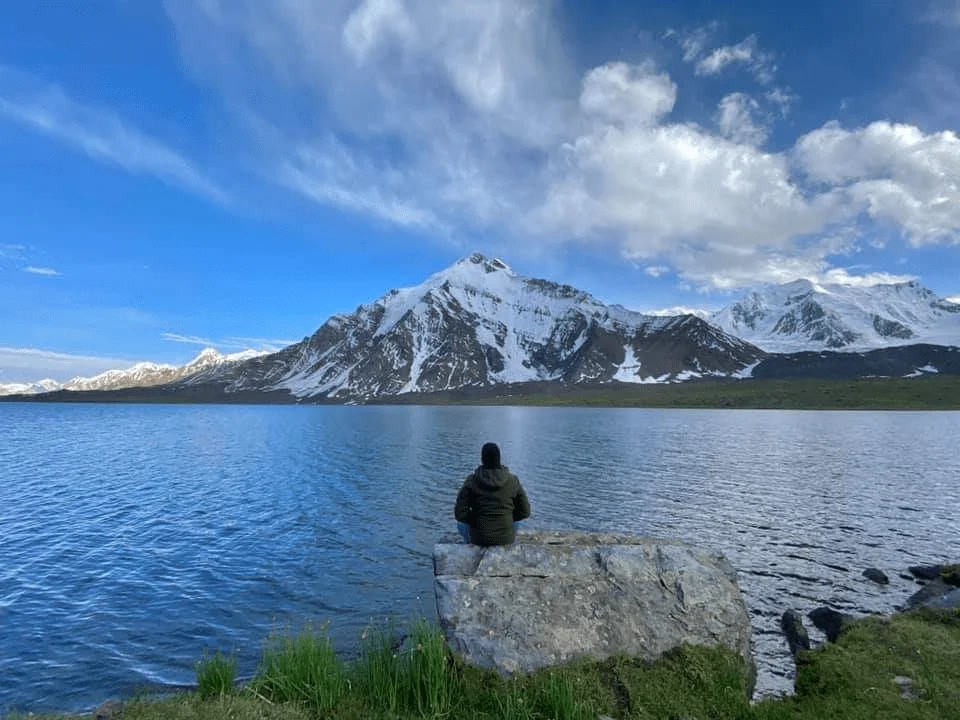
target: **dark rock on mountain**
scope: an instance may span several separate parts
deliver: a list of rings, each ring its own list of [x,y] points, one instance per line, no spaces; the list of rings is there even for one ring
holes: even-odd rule
[[[751,371],[754,379],[819,378],[846,379],[866,377],[914,377],[925,374],[960,375],[960,348],[920,344],[879,349],[866,352],[804,352],[768,355]]]

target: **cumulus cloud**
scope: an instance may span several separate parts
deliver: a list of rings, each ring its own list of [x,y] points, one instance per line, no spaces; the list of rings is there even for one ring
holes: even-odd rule
[[[559,37],[550,4],[518,0],[332,0],[322,3],[220,3],[213,0],[166,0],[187,66],[221,93],[252,130],[250,139],[269,179],[310,201],[369,216],[427,235],[456,239],[473,234],[502,238],[503,246],[545,252],[562,242],[614,249],[645,267],[669,267],[684,280],[703,287],[728,288],[814,276],[830,271],[838,256],[855,251],[864,223],[888,223],[915,243],[951,239],[959,230],[955,135],[925,134],[914,126],[875,123],[859,129],[828,125],[803,136],[795,147],[776,153],[763,149],[773,121],[787,114],[795,98],[785,88],[771,87],[775,66],[754,35],[734,45],[716,46],[716,25],[675,35],[695,72],[709,77],[739,66],[765,86],[760,92],[730,92],[720,103],[710,126],[677,120],[673,110],[684,87],[651,62],[609,62],[575,71]]]
[[[848,198],[851,209],[861,210],[872,218],[892,224],[902,229],[915,246],[939,241],[960,242],[960,138],[952,131],[926,134],[914,126],[880,121],[850,132],[833,122],[800,138],[793,154],[798,165],[812,181],[835,188],[841,188]]]
[[[0,65],[0,115],[72,146],[94,159],[119,167],[132,174],[151,175],[166,183],[223,203],[227,201],[227,194],[188,159],[157,140],[137,130],[109,111],[79,103],[70,98],[57,86],[45,84],[31,75]]]
[[[657,73],[651,63],[639,66],[616,62],[592,69],[585,76],[579,104],[585,115],[614,125],[652,125],[672,111],[676,100],[677,87],[665,73]]]
[[[744,93],[738,92],[729,94],[722,99],[718,106],[717,119],[718,127],[722,135],[737,143],[757,146],[761,145],[767,140],[768,130],[764,125],[755,122],[754,118],[760,109],[757,101]]]

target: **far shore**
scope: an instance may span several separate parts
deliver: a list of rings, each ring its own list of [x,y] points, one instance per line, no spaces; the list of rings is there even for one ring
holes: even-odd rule
[[[297,398],[284,391],[257,391],[225,392],[219,388],[163,386],[111,391],[60,391],[34,396],[0,396],[0,402],[143,404],[412,405],[541,406],[552,407],[827,410],[960,410],[960,375],[932,375],[917,378],[748,380],[708,379],[666,384],[641,384],[616,382],[600,384],[570,384],[542,382],[467,388],[437,392],[418,392],[370,398]]]

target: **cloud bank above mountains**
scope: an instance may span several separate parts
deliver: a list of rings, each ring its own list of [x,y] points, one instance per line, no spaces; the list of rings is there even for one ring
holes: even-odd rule
[[[247,123],[270,178],[310,200],[381,218],[389,223],[443,236],[498,232],[542,251],[569,241],[612,247],[630,259],[655,267],[670,266],[682,279],[701,287],[728,288],[822,274],[831,269],[831,258],[854,251],[864,230],[876,227],[897,232],[912,246],[960,242],[960,141],[954,131],[930,132],[884,119],[851,129],[832,121],[797,138],[794,146],[774,151],[766,147],[772,124],[790,110],[790,91],[776,85],[776,66],[755,35],[733,44],[718,43],[714,27],[668,33],[663,42],[676,42],[697,76],[739,75],[746,87],[721,99],[712,125],[676,120],[673,115],[681,84],[652,62],[628,63],[614,60],[579,73],[572,67],[551,6],[522,0],[363,1],[226,3],[219,0],[169,0],[167,6],[190,71],[221,92],[227,105]]]
[[[772,53],[755,33],[731,43],[716,24],[662,32],[657,42],[683,60],[672,75],[652,59],[630,62],[614,57],[593,67],[577,68],[572,38],[564,34],[559,5],[521,0],[235,0],[165,0],[185,69],[224,109],[221,132],[255,175],[255,186],[271,185],[322,206],[331,206],[472,250],[480,237],[491,253],[522,248],[533,255],[572,245],[621,255],[658,277],[673,274],[692,287],[730,289],[832,273],[856,278],[843,265],[862,246],[896,240],[908,248],[960,243],[960,139],[954,129],[930,130],[887,117],[852,128],[831,120],[775,147],[770,141],[798,99],[777,81],[778,66],[790,58]],[[231,205],[236,191],[210,179],[229,175],[223,167],[211,173],[174,148],[144,133],[108,109],[84,104],[24,71],[0,67],[0,115],[52,136],[95,159],[135,174],[149,175],[220,204]],[[694,83],[739,83],[696,122],[678,111],[678,100]],[[935,3],[937,25],[948,26],[957,6]]]

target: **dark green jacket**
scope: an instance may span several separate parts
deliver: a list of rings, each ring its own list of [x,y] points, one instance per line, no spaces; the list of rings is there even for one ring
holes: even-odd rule
[[[517,477],[504,465],[494,469],[481,466],[468,476],[458,494],[455,507],[455,517],[458,522],[466,522],[470,527],[472,544],[484,546],[511,544],[515,538],[513,522],[530,517],[530,505],[526,494]]]

